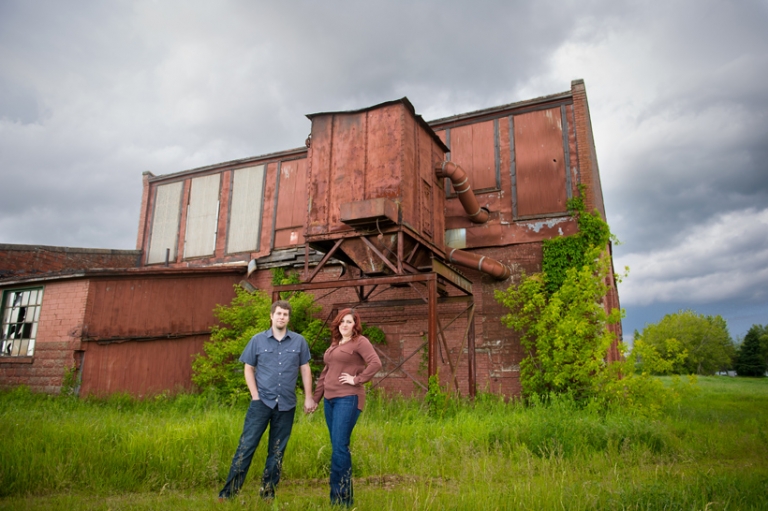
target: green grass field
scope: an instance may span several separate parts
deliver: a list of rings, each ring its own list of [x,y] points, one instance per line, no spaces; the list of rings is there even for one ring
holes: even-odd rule
[[[707,510],[768,509],[768,379],[699,377],[699,392],[654,420],[614,413],[605,416],[578,409],[567,402],[535,407],[507,404],[494,396],[480,396],[475,404],[463,403],[441,418],[430,417],[420,400],[371,398],[354,432],[352,448],[355,471],[355,505],[359,510],[526,509],[535,510],[654,509]],[[181,396],[136,402],[122,395],[103,401],[34,395],[19,389],[0,394],[0,509],[77,510],[329,509],[327,476],[331,450],[322,414],[297,415],[277,499],[268,505],[258,499],[258,477],[264,464],[264,445],[259,448],[244,488],[238,498],[220,505],[215,497],[226,475],[241,429],[245,408],[231,408],[205,396]]]

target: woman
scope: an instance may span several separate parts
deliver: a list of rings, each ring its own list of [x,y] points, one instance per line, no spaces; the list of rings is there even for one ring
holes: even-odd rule
[[[330,473],[330,503],[351,506],[353,502],[351,454],[349,448],[352,431],[364,406],[365,392],[363,384],[369,381],[382,367],[381,362],[369,340],[362,335],[362,328],[359,315],[352,309],[343,309],[334,320],[331,328],[332,336],[331,345],[324,354],[325,366],[317,383],[314,398],[317,403],[324,396],[324,411],[332,445],[332,453]]]

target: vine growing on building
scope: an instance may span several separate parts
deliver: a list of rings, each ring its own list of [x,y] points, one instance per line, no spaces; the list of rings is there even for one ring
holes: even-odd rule
[[[608,245],[613,238],[607,224],[597,212],[587,213],[583,199],[585,190],[580,186],[580,195],[568,202],[570,213],[577,218],[579,233],[544,241],[542,273],[523,275],[518,285],[496,292],[496,299],[510,310],[502,319],[502,323],[518,332],[526,355],[519,366],[523,397],[536,401],[563,394],[585,405],[634,407],[641,413],[649,413],[659,408],[658,401],[666,399],[664,392],[645,375],[634,375],[633,367],[622,361],[610,364],[605,361],[610,345],[617,340],[608,326],[621,320],[623,311],[616,309],[607,312],[602,304],[609,289],[607,282],[612,268],[607,251]]]
[[[589,263],[588,258],[595,256],[590,251],[596,247],[602,251],[611,241],[618,242],[611,233],[608,225],[596,210],[591,213],[587,212],[583,198],[585,194],[585,186],[580,184],[578,196],[568,200],[567,207],[572,216],[576,217],[579,232],[570,236],[561,236],[543,241],[542,273],[544,277],[545,289],[550,295],[559,290],[565,281],[568,268],[580,268]]]

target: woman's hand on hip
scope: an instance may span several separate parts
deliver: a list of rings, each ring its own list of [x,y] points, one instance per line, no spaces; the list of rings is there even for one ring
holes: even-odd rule
[[[342,373],[339,378],[340,383],[345,384],[351,385],[355,385],[355,377],[347,373]]]

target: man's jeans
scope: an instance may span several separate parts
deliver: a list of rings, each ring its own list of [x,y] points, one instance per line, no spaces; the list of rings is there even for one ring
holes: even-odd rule
[[[262,480],[262,497],[267,498],[274,496],[274,490],[280,479],[283,457],[292,430],[295,408],[285,411],[279,411],[277,406],[272,410],[260,400],[252,400],[246,415],[243,430],[238,447],[234,456],[226,483],[219,494],[220,498],[229,498],[237,494],[242,486],[250,466],[255,451],[265,431],[269,424],[269,434],[268,453]]]
[[[332,504],[351,506],[353,502],[352,473],[352,464],[349,446],[352,432],[360,413],[357,407],[359,397],[355,395],[324,400],[324,411],[332,445],[332,452],[330,472],[330,499]]]

